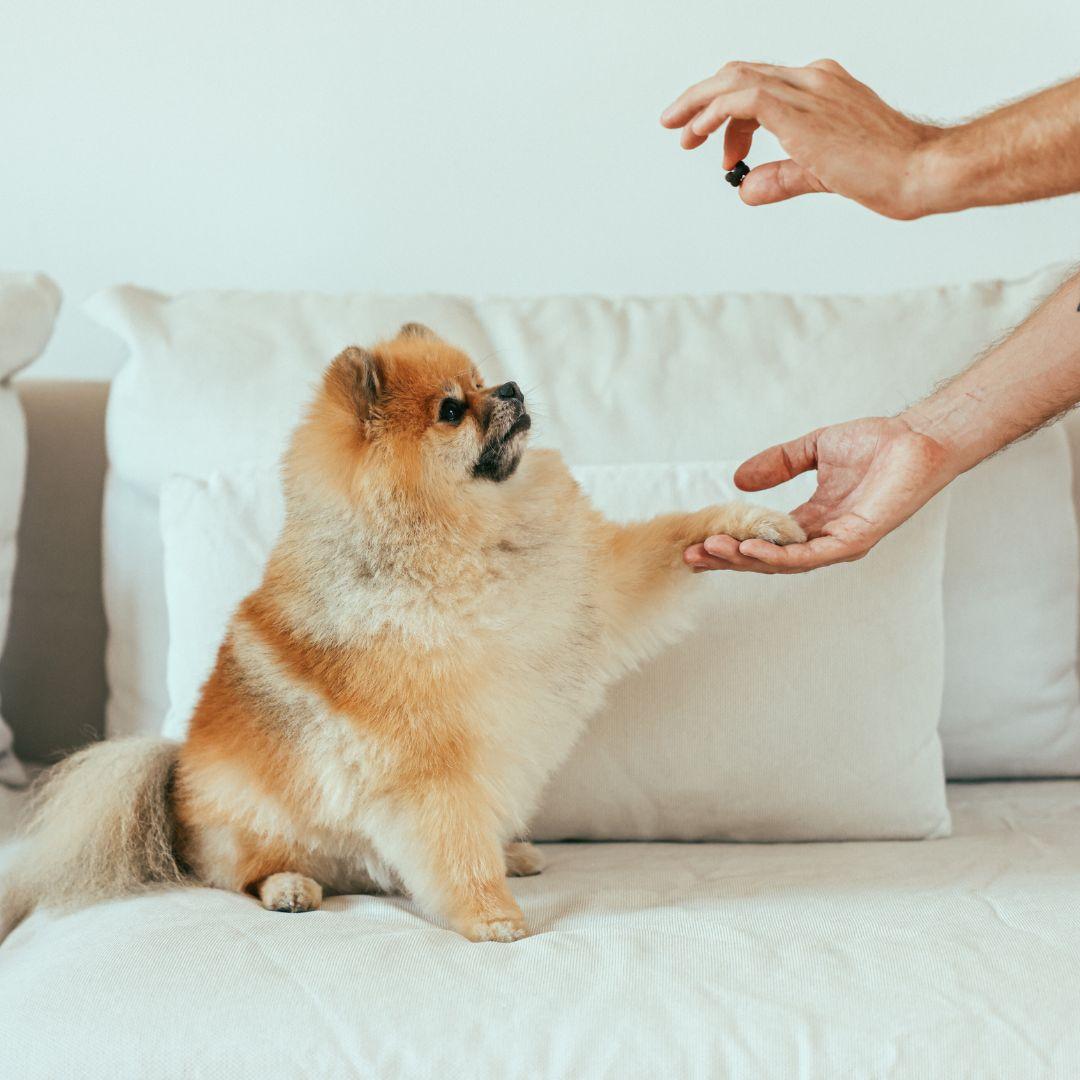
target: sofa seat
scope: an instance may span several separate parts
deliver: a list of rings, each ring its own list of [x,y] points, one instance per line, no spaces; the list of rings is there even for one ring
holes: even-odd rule
[[[270,1077],[594,1078],[1077,1077],[1080,1073],[1080,781],[951,785],[955,836],[939,841],[792,845],[548,844],[546,873],[513,884],[536,935],[517,944],[471,944],[427,921],[403,898],[331,897],[320,912],[301,915],[269,914],[244,897],[200,888],[128,899],[61,916],[38,912],[0,947],[0,1074],[25,1080],[73,1078]]]

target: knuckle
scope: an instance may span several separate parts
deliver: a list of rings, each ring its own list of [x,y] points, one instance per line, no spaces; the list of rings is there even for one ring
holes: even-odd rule
[[[748,80],[757,76],[758,74],[752,65],[743,61],[733,61],[724,67],[726,73],[733,76],[739,80],[744,81]]]

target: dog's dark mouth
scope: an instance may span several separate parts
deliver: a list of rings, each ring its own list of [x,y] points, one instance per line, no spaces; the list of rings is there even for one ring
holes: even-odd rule
[[[503,438],[504,441],[521,432],[528,431],[531,427],[531,416],[527,413],[522,413],[514,423],[508,430]]]
[[[515,436],[527,432],[531,426],[531,416],[527,413],[523,412],[501,436],[495,437],[485,445],[473,469],[473,475],[478,478],[500,482],[509,478],[516,470],[521,458],[524,447],[523,442],[515,440]]]

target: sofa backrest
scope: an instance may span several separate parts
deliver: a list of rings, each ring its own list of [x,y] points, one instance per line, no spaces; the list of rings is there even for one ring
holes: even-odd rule
[[[32,761],[46,761],[103,734],[106,687],[104,664],[106,626],[102,601],[101,554],[101,513],[106,462],[104,429],[108,384],[103,382],[35,380],[23,378],[15,381],[28,418],[29,464],[19,535],[19,553],[8,642],[0,663],[0,693],[22,757]],[[1074,457],[1074,502],[1080,514],[1080,411],[1069,414],[1062,422]]]

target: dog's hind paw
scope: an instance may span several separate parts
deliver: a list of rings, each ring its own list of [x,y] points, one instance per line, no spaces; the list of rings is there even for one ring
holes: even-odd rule
[[[320,907],[323,895],[321,886],[313,880],[301,874],[293,872],[281,872],[269,876],[259,885],[259,898],[264,908],[271,911],[295,913],[315,910]]]
[[[533,876],[541,873],[546,864],[546,859],[542,852],[532,844],[522,841],[515,841],[506,845],[505,851],[507,870],[507,875],[513,877]]]

